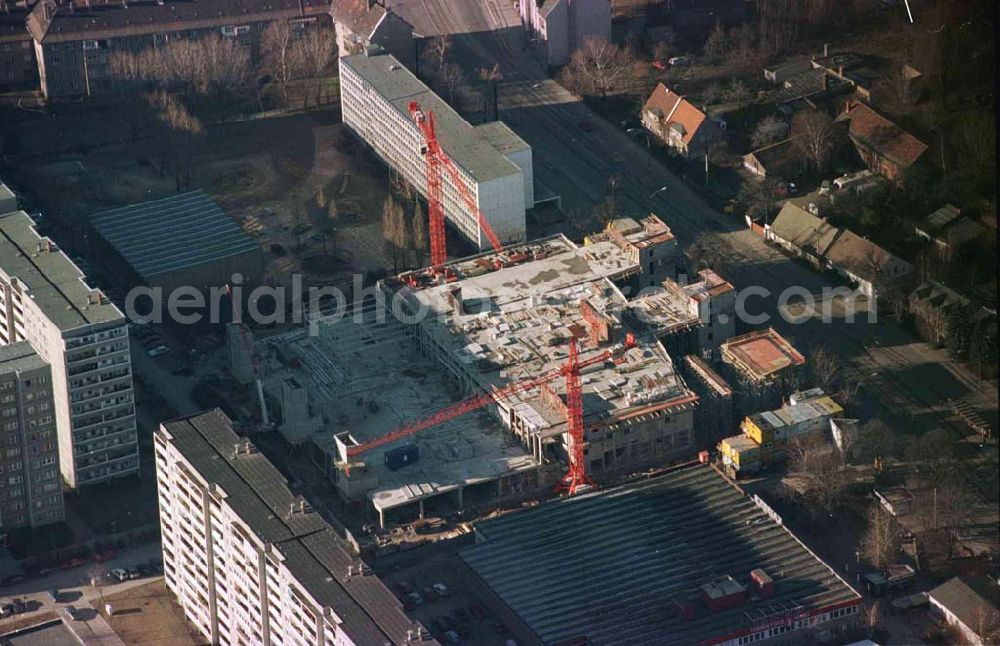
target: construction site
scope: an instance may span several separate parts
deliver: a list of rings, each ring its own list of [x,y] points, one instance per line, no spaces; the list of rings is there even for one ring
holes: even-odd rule
[[[615,282],[641,276],[644,267],[632,259],[632,245],[622,238],[579,246],[560,235],[389,278],[378,285],[380,295],[347,315],[322,316],[312,321],[316,336],[301,329],[264,340],[250,351],[242,333],[234,336],[231,364],[247,383],[258,377],[267,401],[277,403],[273,426],[293,445],[307,444],[316,464],[328,475],[345,501],[364,503],[382,526],[428,513],[442,514],[532,494],[561,481],[573,491],[592,482],[688,458],[693,452],[695,395],[682,378],[655,332],[667,322],[653,318],[651,325],[629,325],[641,303],[628,301]],[[639,230],[669,231],[659,219],[649,217]],[[399,305],[414,321],[403,322],[390,311]]]

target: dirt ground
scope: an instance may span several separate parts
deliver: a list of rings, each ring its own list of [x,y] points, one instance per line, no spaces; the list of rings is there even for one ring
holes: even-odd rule
[[[166,588],[164,583],[161,579],[152,583],[134,588],[105,598],[105,602],[113,605],[114,615],[105,617],[117,635],[127,644],[157,644],[157,646],[191,646],[206,643],[185,619],[182,611]],[[97,608],[103,615],[103,608]]]
[[[382,202],[389,188],[385,168],[349,135],[331,112],[316,112],[208,127],[194,144],[189,180],[182,183],[182,190],[203,189],[256,238],[268,254],[268,283],[286,284],[292,273],[300,272],[302,259],[327,252],[337,254],[336,273],[366,272],[390,265],[383,246],[380,221]],[[45,116],[15,125],[25,150],[48,151],[5,171],[15,187],[32,200],[31,209],[42,211],[47,219],[78,234],[57,241],[72,254],[87,255],[83,240],[87,214],[175,194],[178,190],[172,172],[159,172],[161,140],[145,139],[135,140],[106,128],[107,118],[94,120],[92,113]],[[334,199],[340,216],[331,223],[325,204],[317,205],[316,192],[323,192],[322,204]],[[315,274],[304,278],[307,284],[337,282],[337,275]]]

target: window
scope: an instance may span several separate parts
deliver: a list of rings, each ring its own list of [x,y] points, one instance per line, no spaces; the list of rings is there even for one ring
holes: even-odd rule
[[[249,32],[250,28],[248,25],[241,25],[239,26],[222,26],[221,31],[222,35],[227,37],[238,36]]]
[[[94,40],[83,40],[83,50],[91,50],[98,49],[99,45],[98,46],[98,41]]]

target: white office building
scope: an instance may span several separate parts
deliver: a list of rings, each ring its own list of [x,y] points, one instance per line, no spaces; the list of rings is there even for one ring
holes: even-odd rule
[[[457,168],[464,184],[492,229],[504,243],[525,240],[525,209],[534,206],[532,159],[530,147],[501,121],[472,126],[391,55],[369,47],[367,53],[340,58],[341,100],[344,123],[373,149],[390,166],[426,196],[426,164],[423,154],[424,136],[409,114],[409,102],[416,101],[425,113],[434,112],[437,137],[444,152]],[[462,199],[449,174],[442,168],[443,201],[446,217],[463,235],[481,248],[489,248],[489,241],[480,229],[477,219]]]
[[[165,582],[190,620],[211,643],[256,646],[422,644],[429,633],[403,613],[401,603],[351,550],[346,542],[299,496],[292,495],[279,471],[248,441],[235,434],[230,420],[219,409],[163,424],[154,436]]]
[[[51,368],[54,413],[58,437],[59,462],[64,481],[73,488],[139,472],[139,463],[127,321],[123,314],[100,290],[89,287],[82,272],[49,238],[39,236],[31,219],[22,211],[0,212],[0,346],[26,340]]]

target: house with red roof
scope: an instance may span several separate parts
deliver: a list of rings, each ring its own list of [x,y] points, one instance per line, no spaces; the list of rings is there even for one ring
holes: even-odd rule
[[[863,160],[870,170],[894,182],[901,181],[903,173],[913,165],[927,150],[927,145],[889,120],[878,113],[868,105],[860,102],[848,102],[846,110],[838,117],[838,121],[849,121],[848,135]]]
[[[685,157],[697,157],[707,153],[710,145],[722,138],[722,130],[719,124],[714,121],[682,96],[667,88],[663,83],[659,83],[647,100],[643,107],[641,117],[643,126],[666,145]]]

